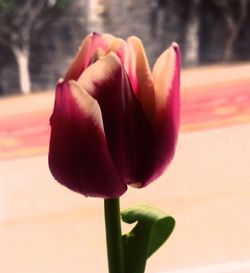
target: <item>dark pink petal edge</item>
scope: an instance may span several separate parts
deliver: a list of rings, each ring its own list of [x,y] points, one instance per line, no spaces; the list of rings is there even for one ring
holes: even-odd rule
[[[147,185],[159,177],[168,166],[172,160],[174,156],[179,132],[180,120],[180,77],[181,57],[180,50],[177,44],[173,43],[173,47],[175,52],[175,60],[174,71],[171,85],[167,95],[165,105],[166,105],[158,116],[161,119],[156,122],[158,123],[155,132],[155,141],[152,148],[152,158],[153,158],[151,167],[154,171],[152,176],[147,180],[142,182],[140,186],[143,187]]]
[[[97,107],[97,112],[99,107],[93,98],[90,98],[89,94],[84,93],[85,98],[80,96],[82,91],[75,82],[63,82],[58,84],[56,91],[56,95],[54,109],[51,119],[51,134],[49,152],[49,166],[52,173],[56,180],[60,183],[72,190],[80,193],[86,196],[91,196],[107,198],[111,198],[120,196],[126,191],[127,187],[123,182],[118,174],[110,156],[102,126],[101,127],[100,122],[90,107]],[[81,99],[85,100],[89,95],[90,104],[86,106],[85,101],[81,101]]]

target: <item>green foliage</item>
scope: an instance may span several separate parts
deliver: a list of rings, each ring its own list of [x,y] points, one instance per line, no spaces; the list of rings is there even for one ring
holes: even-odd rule
[[[143,273],[145,269],[147,259],[166,241],[172,232],[175,225],[175,221],[173,217],[167,215],[161,211],[157,209],[148,206],[142,205],[137,205],[126,210],[121,213],[122,219],[125,223],[131,224],[137,222],[136,226],[127,234],[123,235],[123,245],[124,257],[125,273]]]
[[[70,0],[58,0],[56,1],[56,5],[59,9],[63,9],[67,7],[67,6],[70,2]]]
[[[9,0],[0,0],[0,12],[1,14],[5,13],[9,11],[11,7],[11,1]]]

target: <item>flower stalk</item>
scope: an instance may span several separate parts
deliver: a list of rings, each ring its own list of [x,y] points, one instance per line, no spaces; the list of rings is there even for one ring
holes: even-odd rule
[[[106,235],[108,260],[109,272],[110,273],[124,273],[123,249],[122,242],[121,226],[120,211],[119,198],[114,198],[110,199],[104,199],[105,219]]]

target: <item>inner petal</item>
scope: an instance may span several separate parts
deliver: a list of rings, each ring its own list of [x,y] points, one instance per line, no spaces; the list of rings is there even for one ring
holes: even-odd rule
[[[115,38],[115,37],[109,34],[104,34],[92,33],[86,37],[82,43],[76,56],[68,71],[65,76],[65,80],[71,80],[69,79],[77,80],[84,70],[91,64],[98,54],[103,54],[108,51],[110,46]]]
[[[137,181],[141,182],[147,180],[150,175],[151,169],[150,163],[152,159],[152,145],[154,136],[153,131],[144,113],[141,103],[133,92],[126,72],[120,60],[114,53],[110,54],[99,60],[89,67],[81,76],[78,81],[79,85],[81,86],[99,102],[102,114],[105,133],[109,149],[114,162],[122,177],[127,184]]]

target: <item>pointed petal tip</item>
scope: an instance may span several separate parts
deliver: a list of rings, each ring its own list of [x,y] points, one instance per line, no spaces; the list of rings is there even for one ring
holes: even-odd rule
[[[180,47],[179,46],[176,42],[172,42],[171,46],[176,49]]]
[[[134,35],[131,36],[127,38],[127,43],[130,44],[131,44],[135,47],[142,47],[144,50],[144,46],[142,40],[138,37]]]
[[[59,85],[63,83],[65,81],[63,80],[65,79],[61,78],[57,81],[57,85]]]
[[[165,52],[168,54],[173,55],[180,55],[180,49],[179,45],[175,42],[171,42],[173,43],[167,48]]]
[[[127,40],[127,41],[133,39],[140,40],[141,42],[140,38],[136,37],[138,36],[132,35],[128,37]]]
[[[180,46],[175,42],[173,42],[172,45],[171,45],[174,50],[177,57],[178,60],[179,58],[179,64],[181,61],[181,53]]]

